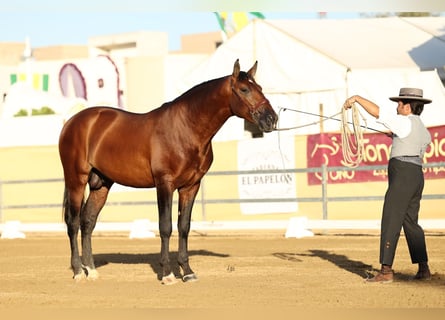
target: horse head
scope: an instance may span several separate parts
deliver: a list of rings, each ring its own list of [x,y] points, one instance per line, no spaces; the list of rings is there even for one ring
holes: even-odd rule
[[[261,86],[257,84],[254,78],[257,67],[257,61],[248,72],[240,71],[239,59],[237,59],[234,65],[233,72],[231,76],[231,83],[232,95],[230,107],[234,114],[251,122],[257,125],[259,129],[265,132],[272,132],[276,127],[278,117],[267,98],[263,95]]]

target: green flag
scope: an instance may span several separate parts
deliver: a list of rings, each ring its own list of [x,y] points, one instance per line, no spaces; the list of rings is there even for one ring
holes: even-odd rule
[[[257,18],[261,19],[265,19],[265,16],[260,12],[249,12],[249,13]]]
[[[225,19],[219,14],[221,13],[215,12],[213,13],[215,14],[219,25],[221,29],[224,33],[226,33],[225,24]]]

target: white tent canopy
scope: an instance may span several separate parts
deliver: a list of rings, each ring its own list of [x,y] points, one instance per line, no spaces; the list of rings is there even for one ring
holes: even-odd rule
[[[445,65],[445,17],[411,18],[388,17],[384,18],[333,20],[328,19],[314,20],[280,20],[266,21],[272,26],[287,33],[294,39],[310,46],[315,50],[329,56],[353,70],[357,69],[408,68],[415,67],[421,70],[431,70],[441,68]]]
[[[344,83],[347,67],[314,50],[308,46],[297,41],[281,30],[275,28],[261,20],[255,20],[221,46],[189,76],[187,85],[195,84],[210,79],[227,75],[232,72],[235,60],[239,58],[242,69],[247,71],[255,61],[259,62],[256,78],[263,88],[264,92],[271,93],[296,93],[335,89],[344,87]],[[323,71],[323,77],[319,75],[318,70]],[[313,70],[316,65],[317,70]]]
[[[391,103],[387,98],[398,93],[400,87],[409,86],[424,88],[424,95],[432,99],[433,103],[424,111],[424,120],[428,126],[445,124],[445,112],[441,111],[445,101],[445,91],[436,70],[445,66],[445,45],[444,38],[445,18],[381,18],[377,19],[332,20],[255,20],[219,47],[215,52],[184,79],[184,89],[204,81],[230,74],[236,59],[240,59],[242,70],[247,70],[258,60],[257,82],[263,87],[264,92],[278,112],[281,107],[319,114],[320,110],[327,116],[338,114],[345,99],[352,94],[361,94],[385,107]],[[280,127],[300,126],[318,121],[317,117],[287,111],[286,113],[280,112]],[[243,134],[243,122],[239,119],[231,119],[214,139],[240,139]],[[289,134],[303,134],[318,133],[321,126],[313,125],[289,131]],[[336,121],[324,121],[323,131],[339,131],[339,123]]]
[[[423,88],[424,97],[434,100],[431,104],[426,105],[421,117],[425,124],[429,127],[441,125],[445,125],[445,90],[436,71],[425,71],[421,72],[413,70],[379,69],[372,70],[360,70],[351,72],[349,79],[349,91],[354,94],[358,94],[365,97],[369,97],[382,108],[393,108],[395,113],[396,104],[390,101],[389,97],[398,95],[400,87],[414,87]],[[377,129],[384,130],[383,126],[375,122],[375,119],[365,113],[368,119],[368,125]]]

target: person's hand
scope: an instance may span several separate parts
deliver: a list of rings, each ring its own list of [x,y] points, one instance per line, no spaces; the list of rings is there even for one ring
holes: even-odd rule
[[[355,95],[353,96],[352,96],[345,100],[344,105],[343,104],[344,109],[350,109],[352,106],[357,100]]]

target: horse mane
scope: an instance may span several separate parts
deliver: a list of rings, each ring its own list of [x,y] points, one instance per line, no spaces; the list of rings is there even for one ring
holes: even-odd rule
[[[208,87],[212,85],[216,85],[219,82],[223,83],[232,75],[227,75],[222,77],[211,79],[195,85],[172,100],[164,103],[161,107],[165,107],[179,103],[185,99],[189,99],[193,102],[193,96],[197,94],[202,96],[202,92],[209,92]],[[241,80],[248,80],[249,78],[248,74],[244,71],[240,71],[238,77]]]
[[[227,75],[225,76],[208,80],[195,85],[184,92],[172,100],[164,103],[159,107],[157,109],[169,108],[175,106],[183,105],[183,101],[187,101],[188,108],[191,109],[197,106],[199,104],[195,101],[202,101],[203,97],[207,96],[209,92],[213,92],[215,90],[209,90],[209,87],[221,85],[221,87],[224,83],[232,75]],[[238,79],[243,80],[249,80],[249,76],[247,72],[243,71],[239,71]],[[200,99],[198,100],[194,99],[194,95],[199,95]]]
[[[188,98],[196,94],[202,94],[203,90],[205,92],[209,91],[206,89],[210,86],[213,86],[218,85],[219,82],[223,83],[229,76],[225,76],[223,77],[217,78],[205,81],[192,87],[177,97],[173,100],[170,102],[178,102],[178,100],[180,100]]]

